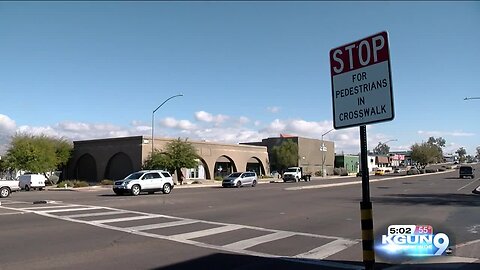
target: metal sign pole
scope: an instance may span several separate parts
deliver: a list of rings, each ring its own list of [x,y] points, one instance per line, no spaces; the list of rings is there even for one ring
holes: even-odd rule
[[[366,126],[361,124],[360,128],[361,158],[362,182],[362,201],[360,202],[361,212],[362,245],[363,251],[363,260],[366,270],[373,270],[375,266],[374,238],[373,229],[373,223],[372,204],[370,200],[369,179],[368,159],[367,140]]]

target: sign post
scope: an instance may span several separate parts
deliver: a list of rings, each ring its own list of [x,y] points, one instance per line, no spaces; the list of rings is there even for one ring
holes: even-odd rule
[[[388,37],[388,33],[384,31],[351,43],[330,50],[330,59],[332,90],[333,116],[334,128],[337,129],[360,126],[360,137],[362,184],[361,219],[363,260],[366,270],[374,269],[375,261],[372,204],[370,200],[367,138],[366,125],[380,122],[394,120],[394,108],[392,88]]]

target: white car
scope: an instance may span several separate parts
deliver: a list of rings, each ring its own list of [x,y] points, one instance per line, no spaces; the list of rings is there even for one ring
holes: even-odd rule
[[[142,171],[136,172],[129,175],[123,180],[118,180],[114,182],[113,189],[114,193],[118,195],[129,194],[136,196],[143,192],[148,192],[150,195],[157,191],[161,191],[165,194],[169,194],[173,188],[174,184],[172,177],[169,172],[161,170],[144,170]]]
[[[20,190],[19,183],[19,181],[17,180],[0,180],[0,198],[4,198],[8,197],[11,193],[11,192]]]

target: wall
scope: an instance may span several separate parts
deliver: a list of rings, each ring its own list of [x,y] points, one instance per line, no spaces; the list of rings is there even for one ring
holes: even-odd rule
[[[73,179],[86,180],[90,182],[98,182],[106,178],[106,174],[110,175],[114,175],[118,178],[122,178],[132,172],[140,170],[144,161],[150,154],[152,147],[152,139],[140,136],[135,137],[113,138],[96,140],[78,141],[74,142],[74,151],[71,159],[68,165],[67,175],[67,179]],[[259,162],[261,166],[261,174],[269,174],[269,164],[268,155],[266,147],[228,144],[223,144],[204,142],[189,141],[197,150],[205,171],[205,177],[213,180],[215,164],[217,161],[226,160],[234,164],[236,171],[245,171],[249,161]],[[171,139],[155,139],[154,144],[155,149],[162,150]]]

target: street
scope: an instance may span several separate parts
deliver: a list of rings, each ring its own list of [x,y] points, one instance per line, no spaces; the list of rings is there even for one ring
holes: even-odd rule
[[[314,177],[311,182],[262,183],[253,188],[223,188],[216,186],[193,188],[186,186],[174,188],[171,194],[156,193],[152,195],[130,196],[115,196],[111,189],[102,188],[79,191],[43,191],[15,192],[9,198],[0,200],[0,234],[1,238],[0,269],[232,269],[362,269],[362,254],[360,221],[361,177],[327,178]],[[417,261],[407,262],[400,268],[377,256],[377,269],[478,269],[480,265],[480,219],[479,214],[480,196],[470,192],[480,184],[478,176],[474,179],[458,179],[458,169],[445,172],[413,176],[397,175],[371,176],[370,191],[373,204],[374,227],[375,233],[384,231],[391,224],[419,224],[432,225],[435,231],[444,231],[450,238],[453,254],[432,259],[427,265]],[[32,204],[44,200],[49,203]]]

